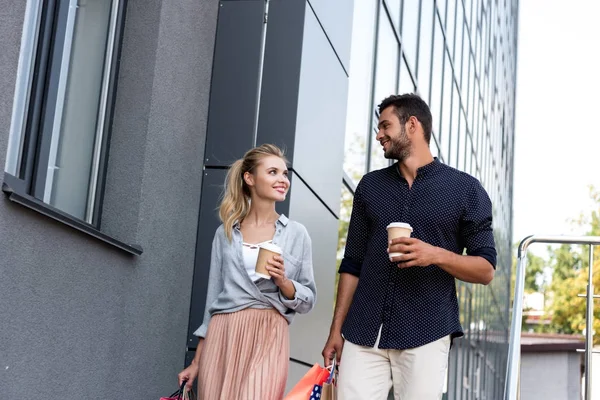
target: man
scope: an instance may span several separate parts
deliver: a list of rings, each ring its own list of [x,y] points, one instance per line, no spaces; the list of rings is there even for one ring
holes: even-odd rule
[[[451,340],[464,334],[460,325],[455,279],[487,285],[494,277],[496,253],[492,229],[492,208],[490,200],[480,183],[470,175],[442,164],[432,156],[429,146],[432,130],[432,117],[428,105],[415,93],[387,97],[379,106],[380,114],[377,137],[386,158],[398,160],[393,166],[365,174],[356,189],[344,257],[339,269],[340,276],[336,307],[328,341],[323,351],[325,364],[329,365],[335,356],[340,363],[338,390],[340,400],[385,400],[393,384],[395,400],[433,400],[441,399]],[[409,223],[414,230],[411,238],[398,238],[388,243],[386,226],[393,222]],[[388,253],[402,253],[391,258]]]

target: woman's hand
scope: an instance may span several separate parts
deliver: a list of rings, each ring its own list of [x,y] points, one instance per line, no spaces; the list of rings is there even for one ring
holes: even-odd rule
[[[178,376],[179,388],[186,380],[186,389],[191,390],[196,379],[198,375],[199,370],[198,363],[192,362],[189,366],[179,373]]]
[[[281,287],[287,279],[285,275],[285,270],[284,261],[281,256],[275,256],[267,260],[266,268],[273,280],[276,285],[281,288]]]
[[[191,364],[186,368],[178,374],[179,388],[186,381],[186,389],[190,391],[193,387],[194,382],[197,378],[199,373],[199,368],[200,358],[202,351],[204,343],[204,338],[199,338],[198,344],[196,350],[194,358]]]
[[[296,291],[294,284],[286,277],[285,273],[285,269],[283,257],[279,256],[275,256],[267,262],[266,268],[274,283],[276,285],[280,288],[281,293],[288,299],[294,299]]]

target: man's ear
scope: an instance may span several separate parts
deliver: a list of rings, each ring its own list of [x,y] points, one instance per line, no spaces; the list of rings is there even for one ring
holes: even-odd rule
[[[411,135],[414,135],[417,131],[419,122],[416,117],[412,116],[407,120],[406,126],[407,132],[407,133]]]

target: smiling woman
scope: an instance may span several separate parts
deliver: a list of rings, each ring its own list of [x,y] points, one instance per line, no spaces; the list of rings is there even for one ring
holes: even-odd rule
[[[223,223],[216,231],[211,252],[211,261],[206,304],[203,323],[194,333],[199,339],[195,357],[191,365],[179,374],[180,386],[185,380],[190,388],[198,376],[200,398],[255,399],[282,399],[287,378],[289,355],[289,339],[288,326],[296,313],[307,313],[313,308],[316,292],[313,274],[311,240],[304,226],[275,212],[275,203],[285,200],[290,184],[288,177],[287,161],[282,151],[274,145],[265,144],[247,151],[243,158],[233,163],[227,175],[225,192],[220,207],[220,218]],[[266,258],[266,275],[256,267]]]

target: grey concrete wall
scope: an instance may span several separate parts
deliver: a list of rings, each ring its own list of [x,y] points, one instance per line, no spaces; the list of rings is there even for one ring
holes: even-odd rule
[[[581,395],[581,374],[580,376],[581,354],[574,352],[529,353],[523,353],[521,361],[521,373],[520,377],[521,397],[524,400],[579,400]]]
[[[2,194],[0,207],[0,398],[93,399],[125,398],[143,400],[169,394],[176,387],[176,374],[183,364],[194,259],[212,60],[218,3],[213,1],[182,0],[177,2],[153,0],[129,0],[127,12],[103,215],[103,229],[124,241],[139,243],[144,249],[143,256],[133,257],[63,225],[11,203]],[[1,0],[0,5],[0,71],[0,165],[4,165],[25,2]]]

